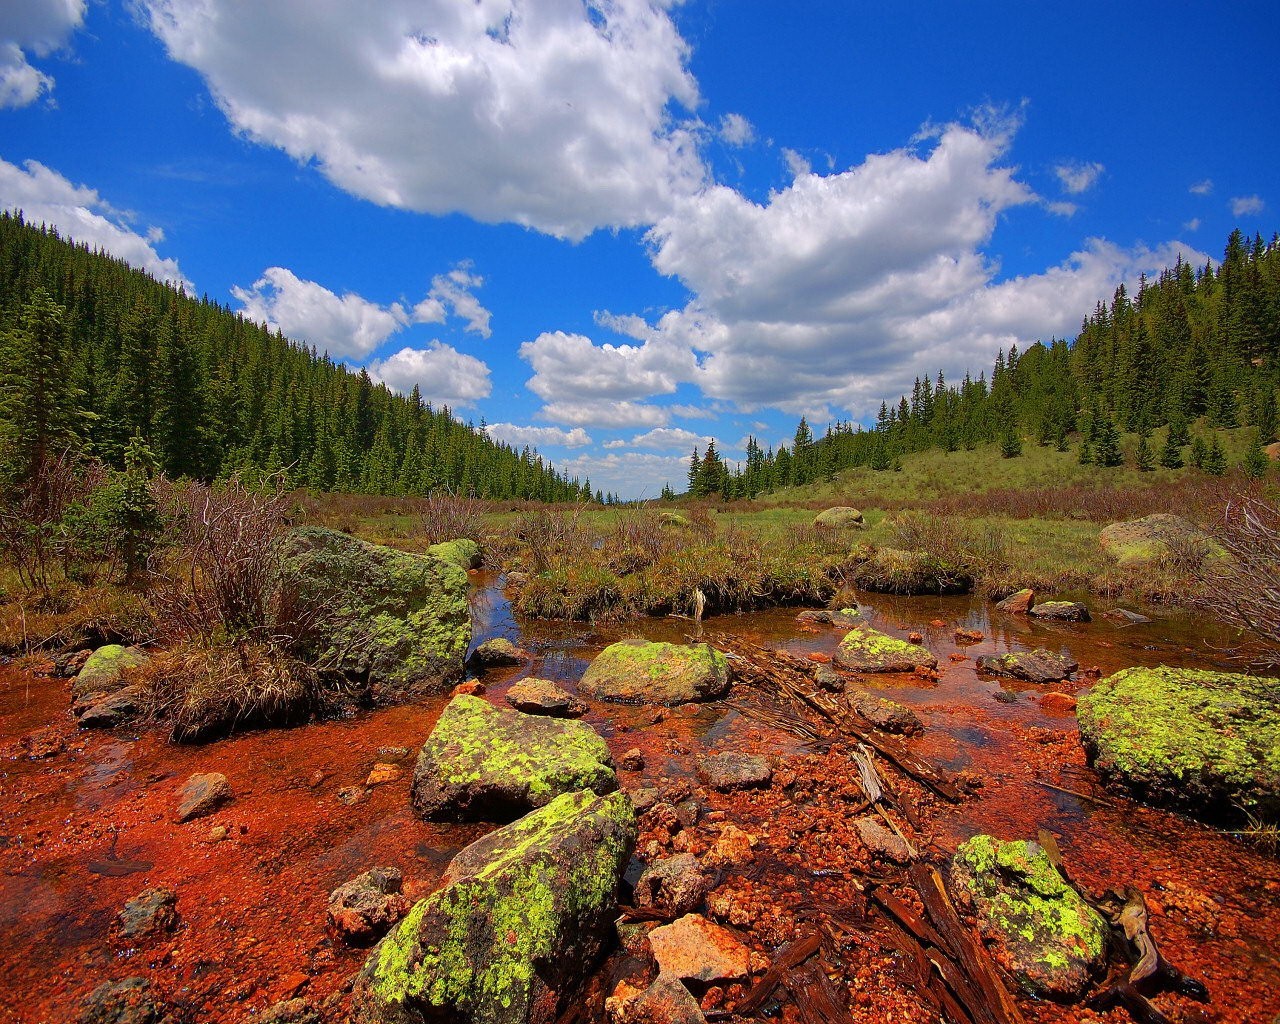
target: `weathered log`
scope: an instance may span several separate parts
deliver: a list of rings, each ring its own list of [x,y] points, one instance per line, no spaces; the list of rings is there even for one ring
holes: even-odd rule
[[[797,1007],[804,1024],[847,1024],[850,1020],[847,1006],[841,993],[832,983],[818,963],[811,961],[783,972],[783,980]]]
[[[765,974],[738,1003],[734,1011],[740,1015],[748,1016],[756,1012],[784,980],[786,972],[797,967],[818,951],[821,945],[822,937],[819,932],[813,932],[782,947],[773,963]]]

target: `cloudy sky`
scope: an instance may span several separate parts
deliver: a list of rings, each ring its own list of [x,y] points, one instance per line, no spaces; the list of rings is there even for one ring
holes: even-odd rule
[[[1271,70],[1280,17],[1275,1],[1143,5],[1002,3],[712,0],[7,0],[0,4],[0,204],[226,304],[406,391],[412,386],[515,445],[534,444],[560,467],[629,497],[683,482],[689,451],[712,437],[733,458],[751,434],[776,446],[804,413],[820,432],[831,419],[866,420],[922,373],[987,368],[999,347],[1071,335],[1099,298],[1184,254],[1198,261],[1217,255],[1232,226],[1269,237],[1280,223],[1279,86]]]

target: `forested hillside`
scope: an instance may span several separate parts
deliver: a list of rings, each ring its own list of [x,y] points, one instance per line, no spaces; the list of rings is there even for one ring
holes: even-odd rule
[[[1277,388],[1280,384],[1280,238],[1246,240],[1238,230],[1229,237],[1221,264],[1194,268],[1180,261],[1153,282],[1143,279],[1135,296],[1120,285],[1109,305],[1100,302],[1084,320],[1075,342],[1057,339],[999,353],[991,372],[952,385],[941,374],[918,377],[912,392],[893,406],[883,404],[874,430],[846,422],[832,423],[820,438],[802,418],[790,447],[765,451],[752,438],[744,465],[730,470],[712,445],[701,456],[696,450],[688,481],[692,495],[747,496],[824,479],[854,465],[888,470],[906,453],[937,447],[951,451],[997,441],[1006,457],[1019,456],[1024,440],[1065,450],[1075,444],[1082,460],[1106,467],[1122,462],[1121,432],[1138,435],[1132,456],[1140,467],[1197,465],[1211,472],[1224,468],[1214,432],[1248,425],[1255,470],[1259,447],[1277,439]]]
[[[111,465],[120,466],[130,438],[141,435],[169,475],[212,479],[239,471],[285,472],[292,484],[316,489],[399,495],[425,494],[440,486],[483,497],[570,500],[586,496],[585,488],[555,472],[527,447],[519,453],[456,419],[447,408],[433,409],[415,392],[406,397],[281,336],[206,298],[197,301],[116,259],[0,213],[0,338],[6,339],[4,394],[10,427],[34,385],[51,389],[46,400],[73,406],[66,437]],[[36,374],[41,359],[50,364]],[[54,351],[66,358],[46,359]]]

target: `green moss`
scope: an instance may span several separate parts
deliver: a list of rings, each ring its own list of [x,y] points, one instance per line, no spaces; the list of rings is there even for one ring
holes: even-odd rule
[[[593,660],[579,684],[580,691],[613,700],[671,704],[710,699],[722,696],[728,687],[729,665],[724,655],[707,644],[683,645],[630,640],[609,645]]]
[[[1280,800],[1280,680],[1198,670],[1161,667],[1127,669],[1106,678],[1079,699],[1077,711],[1082,737],[1100,770],[1117,776],[1146,795],[1178,803],[1227,799],[1247,808],[1262,806],[1271,811]]]
[[[116,689],[122,685],[121,674],[124,670],[140,667],[148,661],[148,657],[139,650],[116,644],[110,644],[96,649],[85,662],[73,685],[73,692],[77,695]]]
[[[429,554],[466,570],[476,568],[481,564],[481,549],[477,542],[468,538],[461,538],[455,540],[443,542],[430,546],[427,550]]]
[[[840,642],[836,657],[842,664],[868,671],[904,669],[908,670],[917,665],[936,665],[937,658],[924,647],[890,636],[869,627],[859,627],[850,631]]]

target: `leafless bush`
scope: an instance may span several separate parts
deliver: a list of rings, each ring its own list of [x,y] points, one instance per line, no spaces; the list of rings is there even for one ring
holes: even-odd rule
[[[448,491],[440,490],[423,499],[418,517],[419,527],[428,545],[463,538],[479,541],[483,528],[483,519],[485,504],[477,498],[454,495]]]
[[[1203,588],[1201,600],[1204,607],[1227,622],[1255,635],[1257,639],[1248,652],[1256,664],[1269,667],[1280,666],[1280,509],[1258,498],[1243,497],[1228,503],[1212,534],[1226,556],[1203,558],[1198,574]]]
[[[552,567],[563,563],[566,559],[583,551],[595,548],[601,539],[590,529],[584,516],[586,505],[577,504],[568,507],[550,506],[536,509],[518,516],[513,527],[514,535],[527,549],[537,572],[545,572]]]

